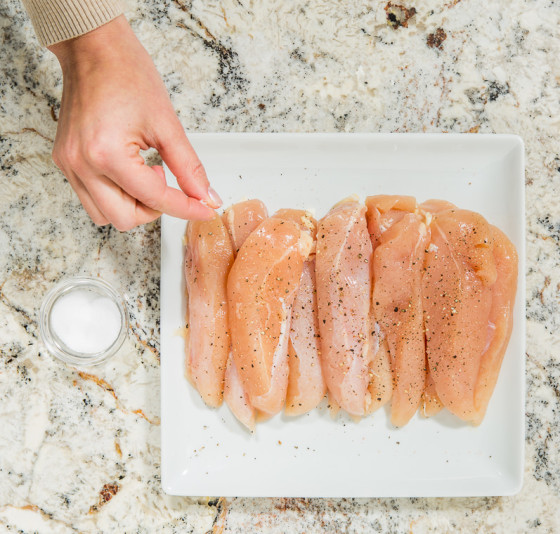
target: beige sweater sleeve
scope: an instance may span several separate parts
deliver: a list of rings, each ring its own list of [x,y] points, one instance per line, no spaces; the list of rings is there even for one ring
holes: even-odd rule
[[[47,46],[82,35],[108,22],[123,12],[120,0],[22,0],[25,6],[33,24],[36,34],[41,45]]]

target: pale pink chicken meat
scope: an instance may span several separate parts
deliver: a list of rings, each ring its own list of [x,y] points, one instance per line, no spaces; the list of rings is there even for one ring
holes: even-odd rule
[[[365,207],[351,197],[335,205],[318,224],[316,255],[316,276],[322,367],[329,394],[340,407],[352,415],[362,416],[368,413],[372,399],[368,388],[370,381],[370,364],[372,359],[370,314],[372,247],[365,218]]]
[[[252,199],[239,202],[226,209],[222,217],[225,225],[231,237],[234,249],[234,255],[236,255],[248,236],[268,217],[268,212],[264,203],[257,199]]]
[[[374,251],[377,247],[383,233],[394,224],[400,221],[406,214],[415,212],[417,207],[416,199],[412,196],[392,195],[378,195],[367,197],[366,200],[368,229]]]
[[[338,415],[340,412],[341,408],[340,406],[334,398],[332,394],[327,390],[327,396],[328,402],[327,407],[329,411],[331,418],[335,419]]]
[[[317,222],[309,211],[298,209],[279,209],[273,216],[277,218],[294,222],[299,226],[301,230],[309,234],[315,242],[316,238],[317,230]],[[314,247],[311,253],[315,252]]]
[[[254,199],[237,203],[226,209],[222,217],[232,241],[235,256],[247,238],[268,215],[267,209],[262,201]],[[233,360],[232,354],[229,355],[226,369],[224,391],[224,398],[230,409],[237,419],[249,429],[254,430],[257,415],[241,382],[241,378]]]
[[[224,389],[224,399],[234,416],[246,427],[251,431],[255,430],[257,415],[256,411],[252,405],[232,356],[230,356],[227,361]]]
[[[425,417],[431,417],[437,414],[443,409],[443,405],[438,396],[437,393],[434,381],[429,371],[426,375],[426,384],[422,394],[421,407],[421,414]],[[427,369],[429,369],[428,363],[426,362]]]
[[[483,354],[474,355],[471,362],[473,366],[480,365],[473,380],[474,386],[467,388],[469,400],[471,396],[470,389],[474,387],[474,399],[472,407],[468,404],[463,410],[462,417],[475,424],[479,424],[483,418],[495,386],[513,326],[513,310],[517,281],[517,254],[514,246],[505,235],[497,228],[487,224],[481,216],[474,214],[474,218],[468,221],[467,224],[480,223],[482,230],[477,229],[471,234],[475,237],[481,230],[487,237],[480,242],[475,242],[473,247],[486,253],[485,258],[469,257],[478,265],[477,269],[482,273],[482,278],[490,288],[491,301],[486,330],[481,322],[482,332],[486,331],[486,336],[475,336],[479,350],[482,345],[481,337],[485,339]],[[429,372],[423,397],[423,414],[428,417],[438,413],[444,406],[437,393],[435,380]],[[450,214],[457,212],[461,218],[462,210],[458,210],[452,203],[440,200],[428,200],[419,207],[433,216],[439,213]],[[460,248],[465,245],[466,240],[459,240],[451,245]],[[439,300],[445,299],[445,292],[441,292]],[[471,212],[463,212],[463,218],[467,217]],[[492,257],[487,252],[490,247],[492,251]],[[493,284],[494,274],[494,267],[496,271],[496,278]],[[437,217],[433,222],[438,225]],[[487,288],[484,292],[487,300]],[[447,335],[453,335],[451,331]],[[445,384],[439,387],[445,388]],[[456,256],[461,257],[459,252]],[[486,301],[486,311],[488,306]]]
[[[432,215],[440,212],[445,211],[452,209],[458,209],[455,205],[448,201],[436,199],[430,199],[420,204],[419,208],[426,213],[430,213]]]
[[[390,356],[393,384],[391,414],[391,422],[398,427],[406,424],[418,409],[426,380],[426,358],[423,313],[422,308],[422,279],[425,252],[430,236],[423,216],[418,213],[416,202],[412,197],[384,196],[372,196],[366,199],[369,232],[374,243],[373,262],[373,282],[372,305],[374,316],[387,341]]]
[[[315,280],[315,260],[305,262],[299,287],[296,296],[292,312],[290,338],[289,378],[285,411],[286,415],[298,415],[308,412],[317,406],[325,396],[326,386],[322,373],[320,351],[321,350],[317,309],[317,300]]]
[[[370,332],[369,381],[368,390],[370,397],[370,404],[366,413],[371,413],[383,406],[390,401],[393,393],[393,384],[390,354],[384,334],[382,333],[372,311],[370,318]]]
[[[448,410],[464,420],[472,420],[476,415],[475,394],[480,374],[482,358],[492,334],[489,321],[492,307],[492,288],[498,277],[494,255],[494,237],[490,226],[481,215],[466,210],[450,209],[435,213],[431,223],[431,242],[426,255],[423,289],[424,312],[429,370],[439,398]]]
[[[227,289],[227,277],[233,262],[233,253],[231,241],[220,216],[216,215],[209,221],[189,221],[186,232],[185,275],[187,298],[186,375],[196,388],[207,405],[211,407],[218,407],[222,402],[227,359],[230,351],[230,337],[228,323]]]
[[[232,340],[233,357],[243,385],[253,407],[266,414],[273,415],[281,410],[284,404],[288,380],[288,347],[292,307],[300,281],[304,262],[310,253],[312,238],[295,223],[272,217],[262,222],[249,236],[241,247],[229,275],[227,288]]]
[[[351,197],[335,205],[318,224],[307,211],[284,209],[270,218],[261,200],[244,201],[227,209],[223,216],[187,224],[184,271],[187,291],[186,375],[208,406],[218,407],[224,398],[239,421],[252,430],[256,422],[274,416],[284,407],[288,415],[303,414],[317,406],[328,390],[329,406],[333,415],[341,408],[355,418],[367,415],[392,399],[391,420],[397,427],[407,423],[419,406],[426,417],[436,414],[444,407],[464,420],[477,425],[482,421],[493,393],[512,330],[517,277],[517,252],[503,232],[487,223],[482,216],[440,200],[429,200],[418,206],[413,197],[381,195],[366,199],[367,209]]]
[[[294,416],[303,414],[315,408],[325,396],[326,388],[321,368],[320,347],[320,340],[317,311],[317,303],[315,273],[315,258],[314,253],[317,227],[317,223],[310,213],[304,210],[290,209],[281,209],[275,213],[274,217],[290,220],[299,225],[302,231],[309,233],[313,240],[313,253],[304,264],[301,280],[295,299],[292,312],[289,351],[289,374],[285,413]]]
[[[424,417],[431,417],[437,414],[443,409],[443,405],[437,394],[434,381],[429,371],[429,365],[426,357],[426,383],[424,392],[422,395],[421,408],[421,412]],[[444,200],[434,199],[430,199],[423,202],[419,207],[424,214],[429,225],[434,214],[443,211],[456,208],[456,206],[450,202]]]
[[[493,240],[493,254],[497,272],[497,278],[492,288],[492,301],[489,318],[489,329],[490,339],[482,356],[474,397],[474,411],[471,421],[475,424],[479,424],[483,418],[496,384],[501,366],[513,328],[513,311],[517,286],[518,266],[518,259],[515,247],[503,232],[494,226],[490,226]]]

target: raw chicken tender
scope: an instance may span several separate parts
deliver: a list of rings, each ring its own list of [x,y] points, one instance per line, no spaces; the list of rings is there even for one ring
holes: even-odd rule
[[[373,286],[372,305],[375,318],[387,341],[390,355],[393,382],[391,422],[398,427],[406,424],[418,409],[426,380],[426,360],[424,326],[422,307],[422,279],[425,251],[431,237],[422,216],[418,212],[415,199],[411,197],[385,196],[373,196],[366,199],[369,232],[374,243],[373,264]]]
[[[209,221],[192,221],[187,224],[184,272],[187,292],[186,375],[209,407],[219,407],[224,398],[235,417],[249,429],[282,411],[293,416],[311,411],[327,395],[331,416],[344,409],[355,421],[391,401],[391,422],[396,426],[405,425],[418,409],[428,418],[445,408],[463,420],[478,425],[485,415],[512,331],[518,272],[517,251],[506,235],[473,211],[463,210],[446,201],[430,199],[419,206],[412,196],[379,195],[367,197],[364,207],[354,196],[340,201],[318,223],[306,210],[282,209],[269,218],[265,204],[255,199],[239,202]]]
[[[251,199],[234,204],[226,209],[222,217],[231,237],[234,249],[234,255],[236,255],[248,236],[268,217],[268,212],[266,207],[263,202],[257,199]]]
[[[325,396],[326,388],[321,366],[319,329],[317,311],[317,300],[315,280],[315,259],[304,263],[302,275],[292,311],[289,358],[289,377],[285,413],[289,415],[299,415],[307,412],[316,407]]]
[[[281,410],[284,404],[288,380],[288,345],[292,307],[300,281],[304,262],[308,257],[313,239],[295,223],[276,218],[270,218],[263,221],[242,245],[228,278],[228,299],[232,339],[233,357],[243,385],[253,407],[271,416]]]
[[[444,408],[437,394],[434,381],[430,373],[427,373],[426,378],[426,383],[421,402],[421,414],[425,417],[431,417],[437,414]],[[426,365],[428,367],[427,362]]]
[[[267,209],[263,202],[256,199],[252,199],[234,204],[224,211],[223,219],[231,238],[235,257],[248,236],[268,217]],[[224,392],[224,398],[230,409],[239,421],[252,431],[255,427],[256,414],[242,383],[239,373],[234,363],[232,354],[230,353],[226,369]]]
[[[321,368],[319,328],[318,324],[315,273],[315,256],[311,255],[304,265],[301,279],[294,303],[292,313],[289,350],[289,374],[285,413],[289,415],[298,415],[308,412],[317,406],[325,396],[326,388]],[[288,209],[281,209],[275,213],[274,217],[292,221],[299,225],[302,231],[307,232],[313,239],[313,253],[315,249],[317,223],[310,213],[304,210]]]
[[[492,288],[492,301],[489,319],[489,330],[490,340],[485,351],[482,356],[474,397],[474,412],[471,420],[475,424],[479,424],[485,415],[487,407],[497,381],[503,358],[513,329],[513,311],[517,286],[518,266],[518,257],[514,246],[504,233],[496,227],[490,226],[494,245],[493,253],[497,271],[497,279]]]
[[[315,242],[317,231],[317,222],[309,211],[297,209],[279,209],[274,215],[274,217],[294,222],[299,226],[301,230],[307,232]],[[314,249],[312,249],[312,253],[315,253]]]
[[[389,195],[377,195],[366,198],[368,229],[374,250],[378,246],[382,234],[394,224],[398,222],[408,213],[414,213],[417,208],[416,198],[411,196]]]
[[[372,313],[370,314],[370,333],[369,380],[368,391],[370,395],[370,404],[367,411],[368,415],[381,407],[391,400],[393,392],[393,382],[391,364],[391,359],[386,340],[377,323]]]
[[[480,374],[482,358],[493,335],[489,320],[492,307],[492,287],[498,278],[494,253],[494,237],[491,227],[481,215],[465,210],[451,209],[435,213],[431,225],[432,241],[427,251],[423,281],[424,312],[429,370],[439,398],[448,410],[464,420],[471,420],[476,416],[475,395]]]
[[[224,392],[224,399],[234,416],[246,427],[250,430],[254,432],[257,416],[256,411],[252,405],[246,390],[244,386],[233,358],[231,352],[227,362],[225,377]]]
[[[452,209],[458,209],[455,205],[450,202],[442,200],[435,199],[431,199],[424,202],[419,206],[420,210],[421,210],[432,215],[440,212]]]
[[[220,216],[216,214],[210,221],[190,221],[187,226],[186,235],[185,276],[187,296],[186,375],[197,389],[205,403],[211,407],[218,407],[222,402],[226,365],[230,349],[230,338],[228,324],[227,292],[226,288],[228,274],[233,263],[233,253],[231,241]]]
[[[362,416],[368,413],[372,400],[368,388],[370,381],[371,346],[372,342],[370,316],[372,249],[365,217],[365,207],[350,197],[335,205],[324,218],[319,221],[317,234],[316,269],[317,296],[323,373],[330,395],[338,405],[352,415]]]
[[[434,381],[429,372],[429,366],[426,358],[426,383],[424,392],[422,396],[421,407],[421,412],[424,417],[430,417],[437,414],[443,409],[443,405],[437,394]],[[419,206],[421,212],[423,212],[429,226],[434,214],[439,212],[451,209],[456,209],[455,205],[448,201],[436,199],[429,199]]]

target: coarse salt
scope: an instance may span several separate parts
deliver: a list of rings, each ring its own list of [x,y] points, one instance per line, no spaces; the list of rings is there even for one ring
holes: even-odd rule
[[[121,315],[118,307],[113,300],[94,291],[83,289],[76,289],[58,298],[53,305],[50,316],[51,328],[66,347],[72,351],[84,354],[95,354],[106,350],[115,342],[119,335],[121,327]]]

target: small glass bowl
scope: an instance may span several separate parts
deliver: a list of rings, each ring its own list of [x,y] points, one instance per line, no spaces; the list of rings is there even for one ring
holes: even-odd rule
[[[51,289],[45,297],[40,308],[39,325],[40,338],[50,353],[66,363],[83,366],[92,366],[100,364],[108,360],[119,350],[127,336],[128,328],[128,317],[126,305],[121,295],[108,283],[100,279],[84,277],[76,277],[64,280]],[[77,352],[69,347],[63,342],[52,328],[51,323],[51,313],[54,305],[60,297],[77,290],[86,290],[94,292],[113,301],[119,311],[121,321],[119,333],[114,342],[108,347],[100,352],[90,353]]]

